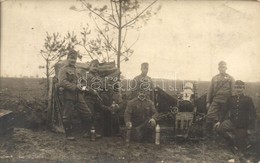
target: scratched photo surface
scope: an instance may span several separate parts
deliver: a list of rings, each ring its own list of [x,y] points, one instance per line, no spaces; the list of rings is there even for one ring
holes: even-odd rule
[[[166,102],[179,96],[183,90],[185,83],[190,82],[196,87],[196,98],[201,100],[201,105],[206,106],[205,98],[208,91],[212,77],[218,74],[218,63],[224,60],[227,64],[227,72],[236,80],[241,80],[245,82],[245,95],[252,97],[256,110],[257,124],[260,118],[260,5],[259,1],[206,1],[194,0],[190,1],[156,0],[122,0],[120,11],[119,0],[55,0],[51,1],[23,0],[0,0],[1,9],[0,56],[0,116],[1,130],[5,131],[10,125],[13,131],[0,132],[0,161],[17,162],[17,161],[50,162],[60,161],[69,162],[224,162],[242,160],[260,161],[260,139],[256,140],[257,145],[247,150],[243,156],[234,152],[223,143],[217,143],[212,140],[186,141],[175,141],[174,122],[161,123],[161,141],[159,146],[154,143],[155,131],[151,133],[152,142],[126,144],[125,139],[124,109],[130,99],[131,89],[131,80],[141,74],[141,64],[145,62],[149,64],[148,75],[151,79],[154,87],[158,87],[157,95],[163,98]],[[66,51],[72,47],[79,53],[76,66],[89,69],[90,61],[97,59],[104,74],[118,73],[113,82],[118,81],[119,73],[121,89],[118,94],[124,103],[117,119],[121,131],[115,135],[109,135],[95,141],[82,137],[82,126],[78,125],[74,128],[76,135],[76,141],[67,141],[63,130],[61,119],[56,112],[50,109],[58,106],[52,79],[58,76],[57,72],[62,67],[56,68],[57,62],[62,63],[66,62]],[[105,102],[101,94],[101,102]],[[259,124],[257,131],[259,139]]]

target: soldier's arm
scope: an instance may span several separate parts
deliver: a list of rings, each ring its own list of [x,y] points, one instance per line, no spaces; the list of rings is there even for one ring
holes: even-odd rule
[[[68,81],[67,77],[67,73],[66,69],[62,68],[60,71],[58,77],[59,75],[59,85],[65,89],[75,91],[77,89],[77,85]]]
[[[131,102],[128,102],[126,108],[126,109],[124,113],[124,117],[125,123],[131,122],[132,107],[132,106]]]
[[[93,88],[93,83],[96,84],[94,82],[96,77],[92,74],[90,73],[88,73],[88,75],[86,77],[87,82],[88,92],[89,93],[96,96],[97,94],[98,96],[98,91]]]
[[[151,90],[150,96],[151,94],[151,99],[153,102],[154,98],[154,91],[155,87],[153,83],[152,78],[150,78],[151,84],[151,88],[150,92]]]
[[[150,109],[151,107],[151,113],[152,117],[150,117],[156,119],[158,115],[158,113],[153,102],[151,100],[150,106],[151,104]]]
[[[130,83],[129,84],[131,89],[134,89],[135,88],[137,83],[136,78],[136,76],[134,79],[130,80]]]
[[[249,129],[254,129],[255,127],[256,113],[255,107],[253,102],[252,98],[249,97]]]
[[[225,104],[226,112],[224,115],[225,115],[224,120],[230,119],[230,107],[231,103],[230,105],[231,101],[230,103],[231,99],[230,101],[231,98],[232,97],[228,98]]]
[[[231,75],[231,95],[233,93],[234,89],[235,80]]]
[[[214,76],[211,81],[207,96],[206,102],[209,103],[213,102],[212,101],[213,92],[214,90],[213,91],[214,87]]]
[[[136,96],[135,91],[137,91],[138,79],[136,76],[135,78],[130,81],[130,86],[131,98],[135,98],[133,97]]]

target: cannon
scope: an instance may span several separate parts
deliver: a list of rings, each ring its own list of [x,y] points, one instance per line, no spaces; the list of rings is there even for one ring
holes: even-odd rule
[[[171,131],[171,137],[175,139],[185,139],[198,140],[204,137],[204,131],[203,129],[207,110],[206,109],[206,94],[205,94],[197,98],[196,88],[193,88],[193,83],[187,82],[183,87],[183,91],[178,95],[172,96],[168,94],[162,89],[159,87],[155,87],[155,95],[154,102],[159,114],[157,120],[160,124],[161,128],[165,130]],[[168,133],[170,132],[165,132]]]

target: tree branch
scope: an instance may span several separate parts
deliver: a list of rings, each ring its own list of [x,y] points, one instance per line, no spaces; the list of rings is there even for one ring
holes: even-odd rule
[[[113,44],[111,43],[110,43],[109,39],[105,36],[102,30],[100,29],[95,20],[94,21],[96,26],[99,32],[106,41],[111,48],[115,51],[117,51],[117,49],[111,45]]]
[[[83,0],[80,0],[85,7],[91,12],[93,13],[104,21],[116,28],[117,28],[119,27],[115,25],[109,21],[104,18],[99,14],[90,8],[85,4]]]
[[[125,42],[128,29],[127,30],[127,26],[125,29],[125,33],[122,41],[121,48],[121,50]]]
[[[48,58],[43,54],[43,53],[47,54],[45,53],[47,52],[40,52],[40,53],[45,60]]]
[[[149,5],[140,13],[133,19],[127,23],[122,26],[122,28],[123,28],[131,24],[132,23],[136,22],[137,19],[148,9],[155,3],[159,0],[155,0]]]
[[[140,35],[140,33],[137,38],[132,44],[130,44],[132,45],[127,48],[126,49],[122,54],[126,52],[132,48],[136,43],[139,39]]]
[[[109,56],[107,48],[106,50],[105,48],[106,52],[107,59],[108,63],[110,58],[109,57]]]
[[[120,19],[119,12],[117,6],[116,2],[117,3],[118,2],[114,1],[115,6],[117,15],[118,17],[118,19]],[[112,1],[113,0],[111,0],[111,1]]]
[[[83,47],[91,58],[93,60],[94,59],[90,52],[89,51],[84,45]]]
[[[114,11],[113,7],[112,0],[110,0],[111,7],[112,11],[112,17],[118,27],[118,22],[116,20],[114,16]]]

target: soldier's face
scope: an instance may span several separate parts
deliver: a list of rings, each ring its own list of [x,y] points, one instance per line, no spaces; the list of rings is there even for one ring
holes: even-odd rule
[[[234,88],[235,94],[238,95],[242,95],[244,92],[244,88],[245,90],[244,86],[239,85],[235,85]]]
[[[149,68],[147,67],[141,67],[141,71],[143,75],[147,75],[148,73]]]
[[[221,74],[222,74],[226,73],[227,67],[225,66],[219,66],[219,68],[218,69]]]
[[[76,63],[77,58],[73,56],[69,56],[68,58],[68,62],[69,64],[74,66]]]

